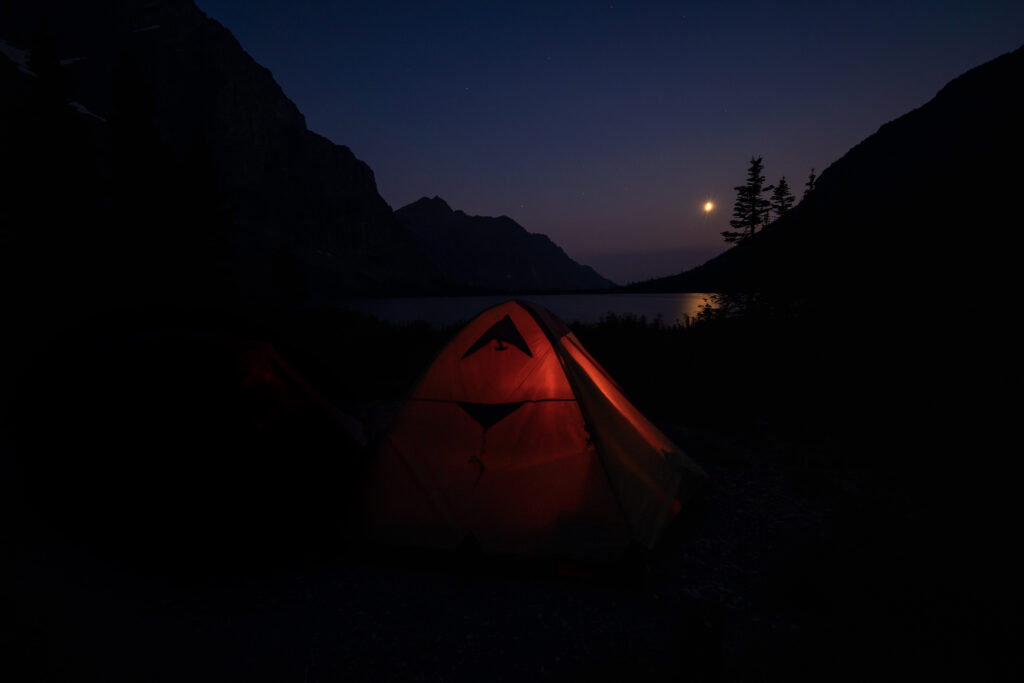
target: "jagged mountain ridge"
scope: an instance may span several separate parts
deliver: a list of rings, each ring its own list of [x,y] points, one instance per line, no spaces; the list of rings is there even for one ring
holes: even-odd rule
[[[268,70],[255,62],[226,28],[204,14],[191,0],[104,0],[84,4],[67,0],[48,0],[31,3],[5,3],[0,12],[0,38],[19,48],[28,48],[40,27],[51,32],[76,92],[76,100],[101,119],[109,119],[114,108],[114,71],[125,55],[135,63],[151,92],[156,128],[177,159],[181,159],[197,132],[210,146],[217,179],[235,223],[240,279],[247,294],[259,298],[272,295],[277,277],[275,260],[283,248],[291,251],[311,293],[328,296],[352,292],[382,292],[436,286],[441,280],[410,234],[398,222],[378,192],[372,170],[348,149],[308,130],[303,115],[285,95]]]
[[[1020,221],[1012,199],[1018,195],[1019,160],[1024,150],[1020,88],[1024,80],[1024,47],[970,70],[950,82],[929,102],[883,126],[820,174],[815,191],[791,211],[746,242],[687,272],[632,285],[632,291],[819,290],[827,295],[854,290],[888,291],[899,297],[903,292],[935,287],[999,288],[1013,265],[1006,262],[1012,252],[999,248],[1001,230]]]
[[[470,216],[459,210],[454,210],[440,197],[421,199],[397,210],[396,215],[402,224],[418,237],[435,265],[449,281],[461,284],[472,284],[500,290],[552,290],[605,289],[615,285],[590,268],[574,261],[546,235],[529,232],[509,217]]]
[[[351,294],[426,293],[448,291],[447,281],[463,288],[516,289],[568,289],[608,287],[611,283],[573,261],[543,235],[508,243],[519,262],[500,266],[486,244],[476,244],[474,262],[484,267],[461,267],[443,274],[436,266],[435,241],[412,235],[378,193],[372,169],[346,148],[308,130],[303,115],[275,81],[270,71],[255,62],[226,28],[204,14],[191,0],[102,0],[90,4],[64,0],[45,0],[36,3],[6,4],[0,9],[0,38],[24,54],[41,27],[52,34],[75,93],[76,106],[90,113],[99,166],[109,154],[107,121],[117,114],[115,73],[125,56],[135,63],[152,96],[154,122],[161,138],[180,162],[198,134],[209,144],[216,179],[236,228],[233,239],[237,255],[236,275],[247,300],[280,299],[283,275],[304,280],[298,288],[325,300]],[[463,253],[474,240],[462,236],[452,253]],[[504,271],[505,278],[496,279],[487,264]],[[20,78],[33,78],[22,65]],[[295,264],[281,262],[283,252]]]

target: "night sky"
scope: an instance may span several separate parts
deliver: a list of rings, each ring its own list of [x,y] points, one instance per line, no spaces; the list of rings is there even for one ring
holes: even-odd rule
[[[510,216],[532,232],[545,232],[572,256],[620,283],[670,274],[698,264],[726,248],[720,236],[752,155],[762,155],[769,183],[784,174],[799,198],[811,167],[819,172],[885,123],[928,101],[950,79],[1024,43],[1024,2],[851,2],[840,8],[830,2],[453,2],[197,0],[199,7],[229,28],[251,55],[269,70],[306,117],[310,129],[350,148],[373,168],[381,195],[395,209],[424,196],[438,195],[470,214]],[[719,204],[709,217],[701,209],[708,197]]]

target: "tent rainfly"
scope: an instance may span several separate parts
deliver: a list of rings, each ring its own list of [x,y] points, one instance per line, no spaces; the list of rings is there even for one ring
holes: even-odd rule
[[[366,530],[371,540],[404,545],[455,548],[472,535],[485,553],[611,558],[635,541],[650,549],[681,505],[706,479],[706,474],[627,400],[620,388],[580,344],[574,334],[547,309],[528,301],[507,301],[479,314],[442,350],[406,400],[369,468],[364,507]]]

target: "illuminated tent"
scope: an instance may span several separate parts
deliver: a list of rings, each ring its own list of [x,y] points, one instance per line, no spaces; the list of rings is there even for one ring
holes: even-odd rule
[[[441,351],[402,407],[370,467],[365,503],[367,531],[374,540],[407,545],[455,548],[472,535],[484,552],[568,556],[612,556],[634,541],[650,549],[681,505],[707,475],[640,413],[561,321],[543,307],[524,301],[509,301],[480,313]]]

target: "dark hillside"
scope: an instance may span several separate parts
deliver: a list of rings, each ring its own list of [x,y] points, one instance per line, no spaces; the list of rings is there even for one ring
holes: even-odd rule
[[[395,211],[399,221],[418,237],[437,268],[452,282],[514,291],[551,290],[605,289],[614,285],[587,266],[577,263],[545,235],[528,232],[509,217],[470,216],[461,211],[451,209],[442,198],[424,198]]]
[[[232,218],[238,280],[246,300],[293,298],[297,292],[326,296],[355,292],[411,291],[439,283],[437,273],[379,195],[372,170],[343,145],[337,145],[307,129],[304,117],[282,91],[268,70],[253,61],[227,29],[205,15],[191,0],[107,0],[85,3],[60,0],[4,3],[0,11],[0,39],[22,51],[30,51],[38,35],[48,36],[74,91],[73,99],[90,112],[88,123],[96,128],[100,174],[111,174],[116,150],[107,149],[126,104],[143,99],[151,100],[145,111],[172,163],[184,163],[197,141],[208,148],[209,166],[225,210]],[[174,226],[150,227],[155,244],[174,239]],[[160,206],[146,206],[133,218],[141,224],[161,216]],[[4,80],[32,81],[37,77],[17,70]],[[132,73],[130,99],[125,101],[126,72]],[[8,84],[6,96],[25,88]],[[147,254],[131,253],[132,258],[145,261]],[[12,70],[9,61],[0,55],[5,70]]]
[[[1019,160],[1024,150],[1020,85],[1024,80],[1024,47],[978,67],[949,82],[929,103],[883,126],[822,173],[812,195],[749,241],[688,272],[632,286],[631,291],[697,291],[778,290],[829,295],[848,290],[914,292],[932,288],[966,289],[976,292],[999,286],[1010,276],[1007,252],[999,247],[1008,226],[1019,223],[1014,199],[1018,194]]]

